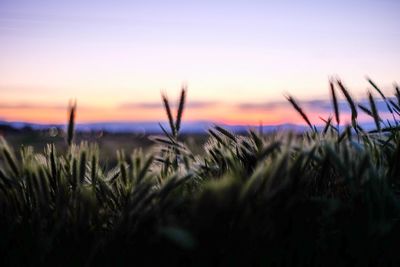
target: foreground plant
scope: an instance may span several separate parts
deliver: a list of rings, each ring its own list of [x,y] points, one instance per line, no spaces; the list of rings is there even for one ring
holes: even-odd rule
[[[2,265],[18,266],[51,264],[64,266],[99,265],[158,265],[167,263],[171,265],[272,266],[308,266],[397,265],[400,261],[397,251],[400,241],[400,146],[398,122],[400,114],[400,91],[395,87],[395,97],[386,97],[375,83],[370,83],[386,105],[393,119],[385,121],[379,113],[372,93],[368,94],[369,106],[357,104],[341,81],[331,81],[333,117],[326,118],[324,127],[313,126],[298,102],[292,97],[287,98],[311,129],[300,135],[292,133],[276,133],[264,136],[251,130],[243,137],[218,126],[210,129],[204,155],[194,155],[179,138],[187,90],[182,90],[175,118],[167,97],[162,98],[169,122],[170,132],[162,126],[164,136],[151,137],[159,146],[154,155],[135,151],[130,155],[118,150],[118,164],[108,169],[100,164],[98,146],[85,143],[73,144],[75,106],[71,106],[66,152],[61,155],[51,143],[41,154],[28,147],[22,147],[18,154],[14,153],[2,138],[0,146],[0,249]],[[338,101],[338,92],[342,93],[351,110],[351,125],[342,125]],[[375,129],[365,131],[358,121],[359,108],[374,120]]]

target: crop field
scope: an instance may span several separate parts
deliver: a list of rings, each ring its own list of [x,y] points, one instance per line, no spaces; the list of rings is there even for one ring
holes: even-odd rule
[[[160,266],[398,266],[400,262],[400,156],[400,90],[395,85],[393,97],[384,95],[378,86],[370,81],[374,91],[368,93],[369,105],[362,105],[353,100],[350,92],[340,80],[331,81],[332,117],[326,118],[324,127],[315,127],[294,97],[286,98],[310,128],[301,134],[277,132],[266,135],[250,130],[246,135],[239,135],[218,126],[209,129],[207,136],[193,137],[181,135],[180,130],[185,108],[186,90],[182,90],[175,114],[168,99],[163,95],[163,103],[170,128],[162,128],[163,134],[147,137],[135,142],[127,136],[121,135],[118,142],[88,139],[74,131],[76,106],[71,104],[68,126],[65,137],[51,140],[43,148],[32,132],[31,141],[15,134],[2,139],[0,145],[0,266],[123,266],[127,265]],[[344,124],[337,100],[339,94],[345,98],[351,111],[351,124]],[[366,131],[359,121],[359,113],[365,113],[375,124],[374,129]],[[386,120],[377,110],[376,97],[385,102],[391,118]]]
[[[76,132],[74,138],[75,143],[87,142],[88,143],[95,143],[101,151],[99,155],[99,161],[103,164],[116,164],[118,160],[116,150],[122,150],[129,152],[140,149],[145,153],[153,153],[155,149],[154,143],[150,138],[154,134],[138,134],[125,132],[117,133],[97,131],[91,132]],[[36,151],[43,151],[47,144],[53,144],[58,152],[63,153],[67,153],[68,147],[65,141],[65,134],[61,128],[56,136],[52,135],[51,129],[41,130],[25,129],[17,130],[3,129],[3,135],[11,149],[18,150],[23,146],[30,146]],[[186,144],[194,154],[204,154],[203,146],[207,140],[207,133],[192,133],[188,134],[180,134],[180,140]]]

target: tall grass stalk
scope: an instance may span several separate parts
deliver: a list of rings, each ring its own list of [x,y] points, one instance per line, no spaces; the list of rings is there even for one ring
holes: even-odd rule
[[[16,154],[4,139],[0,140],[0,260],[1,266],[40,266],[45,265],[68,266],[162,265],[187,266],[398,266],[400,261],[397,249],[400,245],[400,137],[398,123],[400,106],[400,91],[395,87],[395,97],[387,97],[379,93],[391,108],[392,121],[384,121],[386,114],[381,114],[373,94],[368,92],[369,107],[358,104],[340,81],[330,82],[334,114],[325,119],[322,131],[318,131],[305,112],[291,96],[288,100],[310,128],[302,133],[279,132],[268,134],[250,131],[246,134],[233,133],[217,125],[208,130],[208,139],[201,154],[194,154],[179,138],[188,89],[182,88],[175,118],[166,95],[161,94],[171,131],[160,125],[164,135],[151,137],[158,149],[146,154],[140,151],[117,151],[118,161],[114,166],[106,166],[99,160],[104,152],[94,145],[74,142],[76,103],[70,104],[67,137],[68,151],[57,150],[54,144],[47,145],[43,152],[37,152],[31,147],[24,147]],[[334,85],[339,87],[351,109],[352,124],[339,131],[340,111]],[[375,121],[375,128],[367,132],[358,120],[357,106]],[[334,119],[338,127],[332,126]]]

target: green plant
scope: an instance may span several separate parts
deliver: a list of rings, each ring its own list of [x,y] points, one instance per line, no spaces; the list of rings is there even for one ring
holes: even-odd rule
[[[105,168],[99,161],[101,152],[95,144],[73,144],[75,105],[71,106],[67,138],[68,150],[64,153],[58,152],[53,144],[48,144],[42,153],[37,153],[30,147],[23,147],[15,154],[3,138],[0,143],[0,253],[2,265],[19,266],[51,264],[59,266],[104,265],[158,265],[168,263],[173,265],[268,266],[337,266],[370,265],[382,266],[397,265],[400,261],[397,251],[400,241],[400,137],[398,123],[400,112],[400,91],[395,87],[395,97],[386,97],[375,83],[369,81],[387,106],[393,120],[384,120],[378,109],[372,93],[368,93],[369,107],[357,104],[341,81],[331,81],[332,106],[336,125],[332,124],[333,116],[326,118],[323,127],[313,126],[299,103],[292,97],[287,98],[311,130],[300,134],[279,132],[267,135],[251,131],[246,135],[238,135],[218,126],[211,128],[204,155],[194,155],[179,138],[187,90],[182,90],[175,118],[166,95],[162,96],[170,128],[169,132],[160,124],[165,136],[152,136],[158,147],[154,154],[135,150],[131,155],[117,150],[117,165]],[[340,89],[350,107],[352,115],[351,125],[341,125],[336,86]],[[375,129],[366,131],[358,121],[358,107],[375,121]]]

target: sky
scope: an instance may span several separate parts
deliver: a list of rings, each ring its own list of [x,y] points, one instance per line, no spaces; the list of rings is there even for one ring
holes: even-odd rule
[[[128,1],[75,0],[63,1],[0,0],[0,120],[45,123],[60,123],[66,120],[66,108],[70,99],[78,99],[78,122],[124,121],[156,121],[165,119],[161,104],[160,92],[165,92],[172,101],[177,100],[181,86],[188,86],[188,107],[184,116],[185,121],[203,120],[234,124],[276,124],[301,121],[285,102],[285,95],[289,94],[304,102],[313,119],[330,115],[331,111],[316,104],[329,99],[329,78],[340,77],[356,98],[362,99],[369,87],[365,77],[369,76],[389,94],[393,91],[393,84],[400,79],[400,1],[396,0],[281,1],[224,1],[170,1],[166,0]]]

